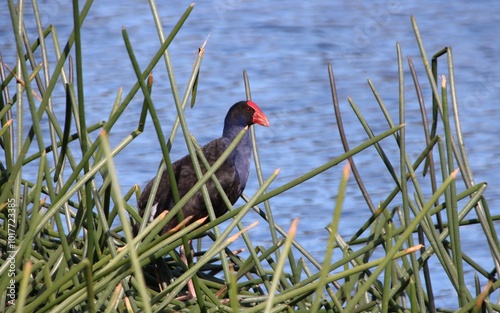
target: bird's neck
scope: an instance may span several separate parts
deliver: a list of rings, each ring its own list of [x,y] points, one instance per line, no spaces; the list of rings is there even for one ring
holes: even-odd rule
[[[229,139],[233,140],[238,134],[245,126],[246,125],[242,125],[231,123],[227,121],[225,121],[225,123],[222,136]]]
[[[243,183],[241,187],[243,188],[248,178],[249,174],[250,165],[251,159],[251,144],[250,135],[248,131],[243,137],[237,146],[233,151],[229,157],[231,160],[232,158],[241,181]],[[223,133],[223,137],[228,138],[232,142],[238,134],[244,127],[233,126],[231,127],[225,127]]]
[[[251,154],[251,144],[249,132],[247,132],[243,137],[234,151],[242,157],[245,157],[249,159]],[[223,137],[227,138],[232,142],[235,138],[245,126],[231,125],[232,126],[225,127],[223,133]]]

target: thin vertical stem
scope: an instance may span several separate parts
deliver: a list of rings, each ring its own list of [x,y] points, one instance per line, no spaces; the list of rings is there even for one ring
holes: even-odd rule
[[[338,99],[333,70],[331,65],[329,62],[328,67],[329,79],[331,90],[333,105],[337,124],[344,151],[347,152],[350,150],[344,128]],[[361,177],[352,157],[349,157],[348,159],[353,175],[368,206],[368,207],[372,213],[376,213],[376,209],[364,184],[361,179]]]

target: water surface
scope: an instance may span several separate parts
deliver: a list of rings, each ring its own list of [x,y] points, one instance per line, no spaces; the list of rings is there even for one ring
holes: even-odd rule
[[[387,125],[366,82],[367,78],[371,78],[397,124],[398,118],[398,96],[396,42],[400,43],[403,55],[414,59],[429,108],[430,102],[429,90],[409,17],[415,15],[429,57],[444,46],[453,47],[455,76],[466,146],[476,182],[487,181],[489,185],[486,195],[493,214],[498,214],[500,179],[498,170],[500,159],[498,99],[500,95],[498,29],[500,25],[500,3],[493,1],[474,2],[456,1],[451,3],[388,1],[326,3],[318,1],[257,2],[230,0],[197,2],[191,15],[170,48],[179,90],[183,94],[198,48],[210,34],[201,71],[196,107],[186,111],[190,130],[201,144],[220,136],[224,115],[231,104],[245,97],[242,75],[244,69],[248,70],[253,98],[267,114],[271,123],[271,128],[256,127],[263,173],[268,176],[278,167],[282,172],[269,189],[275,188],[343,153],[335,122],[326,64],[333,64],[344,123],[351,148],[363,142],[366,136],[348,105],[347,97],[351,97],[361,109],[376,134],[386,130]],[[83,32],[85,95],[89,125],[107,117],[119,87],[127,92],[136,79],[122,40],[122,26],[127,29],[142,69],[160,46],[148,4],[142,1],[127,0],[118,2],[96,1],[85,22]],[[294,217],[300,218],[297,239],[318,258],[322,257],[328,233],[323,229],[331,219],[342,168],[342,164],[272,199],[271,204],[277,223],[286,229]],[[153,128],[149,122],[144,133],[115,158],[122,189],[127,192],[134,184],[144,185],[155,173],[161,154]],[[394,185],[375,150],[369,149],[356,156],[355,160],[374,203],[384,200]],[[353,179],[350,180],[340,225],[340,231],[347,241],[371,214]],[[405,64],[407,143],[411,158],[415,159],[425,144],[420,125],[420,114],[407,64]],[[169,133],[176,113],[165,69],[161,61],[154,71],[155,81],[153,96],[165,133]],[[71,8],[65,2],[41,2],[43,23],[54,23],[60,38],[66,38],[71,28]],[[478,225],[462,228],[463,250],[486,268],[493,268],[486,244],[477,238],[482,234]],[[140,97],[136,97],[112,133],[112,139],[116,144],[136,127],[142,104]],[[190,3],[185,1],[157,3],[167,33]],[[451,286],[439,284],[438,305],[456,308],[455,293]],[[5,30],[0,37],[0,48],[6,62],[13,59],[14,43]],[[256,243],[270,245],[264,222],[249,234]],[[393,138],[389,138],[382,142],[396,169],[399,161]],[[185,154],[182,136],[178,136],[171,151],[175,160]],[[0,28],[11,29],[7,9],[0,12]],[[245,190],[251,196],[259,186],[253,173]],[[63,97],[56,99],[55,108],[60,115],[65,110]],[[243,221],[246,225],[260,218],[251,212]],[[435,282],[447,281],[443,273],[433,273]],[[473,274],[467,273],[467,282],[471,291]],[[439,74],[448,74],[444,66],[439,69]],[[402,205],[396,198],[391,207]]]

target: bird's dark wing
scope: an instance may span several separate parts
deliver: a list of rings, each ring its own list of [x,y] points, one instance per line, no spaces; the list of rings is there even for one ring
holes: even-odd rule
[[[230,156],[216,172],[216,175],[228,198],[232,205],[238,199],[242,192],[238,175],[234,163],[234,159]],[[187,155],[172,164],[180,197],[181,198],[198,182],[190,155]],[[156,217],[165,210],[170,210],[174,204],[170,183],[167,171],[164,171],[153,203],[153,210],[152,215]],[[197,192],[184,206],[182,210],[184,217],[193,216],[192,222],[207,216],[208,214],[204,200],[201,192]],[[220,138],[210,142],[202,148],[203,153],[209,164],[213,165],[231,142],[226,138]],[[216,216],[220,216],[227,212],[227,207],[211,179],[204,185],[206,185]],[[153,178],[145,188],[138,201],[139,213],[142,217],[149,198],[154,180]],[[179,223],[175,217],[162,230],[163,234]],[[200,160],[200,165],[203,175],[206,171]]]
[[[218,180],[230,202],[234,204],[241,194],[240,186],[240,182],[232,156],[229,156],[226,160],[215,173]],[[209,164],[212,165],[217,161],[230,144],[230,140],[226,138],[220,138],[210,142],[201,149]],[[183,208],[183,212],[184,216],[188,216],[192,215],[197,219],[202,218],[208,215],[205,203],[201,192],[198,192]],[[227,206],[212,180],[210,178],[205,185],[207,189],[215,215],[218,217],[227,212]],[[192,163],[187,171],[182,170],[180,176],[180,181],[189,181],[190,178],[196,177]],[[205,174],[206,170],[200,162],[202,173]],[[188,188],[186,192],[195,184],[194,183]]]
[[[240,187],[240,182],[232,156],[229,156],[216,172],[216,176],[231,204],[234,204],[241,194]],[[220,138],[210,142],[202,148],[202,152],[210,165],[213,165],[230,144],[230,140],[226,138]],[[207,209],[201,192],[198,192],[183,208],[183,212],[184,216],[188,216],[193,215],[194,219],[204,218],[208,215]],[[220,216],[227,212],[227,206],[211,179],[205,184],[216,216]],[[180,172],[180,182],[187,181],[187,182],[196,177],[192,163]],[[194,183],[188,183],[189,188],[186,189],[186,193],[198,180],[194,179]],[[200,162],[202,173],[205,174],[206,170]]]
[[[159,185],[152,206],[152,218],[157,217],[160,213],[173,207],[173,198],[169,176],[167,171],[165,169],[161,176]],[[155,178],[153,178],[146,186],[142,192],[138,201],[139,215],[143,216],[145,209],[151,193]],[[182,168],[181,164],[185,157],[171,164],[172,165],[176,180],[178,183],[179,176]]]

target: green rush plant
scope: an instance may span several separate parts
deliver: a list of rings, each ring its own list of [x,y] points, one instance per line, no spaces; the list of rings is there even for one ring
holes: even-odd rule
[[[411,19],[429,86],[432,91],[430,121],[412,58],[407,59],[420,107],[425,145],[415,159],[408,155],[404,74],[406,70],[400,45],[396,45],[399,92],[399,115],[393,119],[372,81],[367,81],[387,125],[384,131],[375,134],[354,99],[346,101],[366,133],[367,140],[350,147],[343,124],[332,66],[328,66],[333,107],[344,153],[287,183],[268,190],[279,171],[266,178],[262,172],[254,128],[244,129],[216,163],[209,166],[185,119],[184,109],[195,104],[200,69],[205,51],[203,44],[196,57],[184,93],[179,92],[168,48],[195,6],[189,5],[171,30],[165,32],[154,0],[149,0],[160,46],[145,68],[140,67],[126,28],[121,32],[135,75],[134,84],[128,91],[118,90],[111,112],[105,121],[87,125],[83,73],[86,69],[82,57],[82,28],[93,1],[88,0],[82,5],[73,0],[73,30],[61,46],[55,26],[42,27],[37,1],[15,3],[7,0],[12,23],[16,54],[16,64],[7,64],[0,58],[0,140],[0,312],[377,312],[498,312],[500,305],[489,296],[500,287],[495,277],[499,270],[500,258],[498,237],[492,223],[500,217],[491,213],[484,195],[486,182],[475,183],[468,160],[461,128],[454,78],[452,49],[447,46],[428,59],[415,18]],[[123,194],[113,159],[144,131],[146,120],[151,120],[163,157],[158,168],[173,173],[170,151],[179,127],[189,152],[197,162],[198,183],[183,198],[179,197],[174,179],[172,184],[176,206],[150,223],[143,222],[131,198],[141,195],[137,186]],[[317,260],[294,236],[300,228],[300,221],[294,220],[288,231],[276,223],[269,200],[337,165],[344,166],[330,222],[324,225],[328,236],[323,259]],[[252,196],[243,195],[244,205],[233,208],[226,197],[230,212],[216,219],[209,204],[209,223],[201,220],[183,224],[161,236],[157,234],[169,220],[182,214],[181,207],[199,191],[208,198],[205,183],[210,179],[225,197],[214,173],[248,130],[251,134],[256,172],[260,187]],[[391,178],[391,192],[376,206],[372,200],[353,157],[371,146]],[[338,232],[348,179],[355,179],[372,217],[362,222],[352,238],[343,238]],[[168,75],[177,116],[168,135],[163,133],[157,112],[158,104],[152,100],[153,84],[152,70],[163,63]],[[477,223],[481,225],[483,241],[487,242],[492,256],[491,269],[483,268],[461,249],[460,228]],[[110,145],[109,134],[130,103],[138,98],[142,99],[142,109],[135,128],[115,146]],[[436,307],[432,274],[437,271],[443,274],[457,293],[455,309]],[[257,211],[272,241],[267,248],[251,242],[242,219],[251,210]],[[165,262],[170,283],[160,290],[150,272],[152,260],[159,258]],[[202,240],[210,240],[209,249],[198,245],[187,265],[181,261],[176,249],[180,246],[190,252],[189,240]],[[32,9],[38,38],[29,41],[25,24],[25,12]],[[197,299],[180,301],[177,297],[185,291],[188,279],[193,279]],[[53,98],[65,98],[65,115],[55,116],[53,109]],[[399,162],[394,164],[381,144],[381,140],[397,149]],[[247,256],[233,252],[229,247],[240,236],[243,240]],[[145,215],[149,214],[160,181],[156,178]],[[444,58],[448,74],[439,79],[436,68]],[[467,268],[474,269],[474,286],[466,286]],[[243,71],[247,100],[252,97],[248,75]],[[134,238],[131,227],[138,222],[141,232]],[[432,257],[441,267],[429,268],[428,261]],[[225,228],[218,226],[227,220]]]

